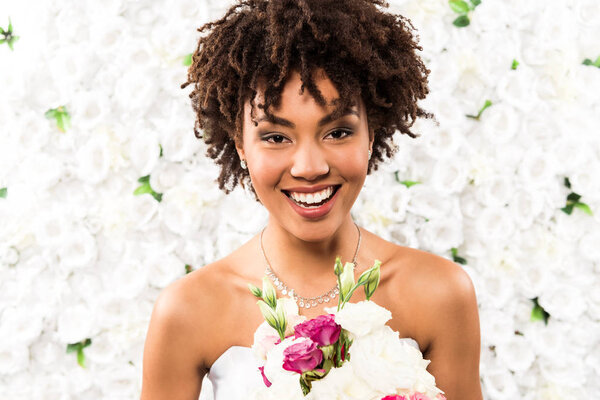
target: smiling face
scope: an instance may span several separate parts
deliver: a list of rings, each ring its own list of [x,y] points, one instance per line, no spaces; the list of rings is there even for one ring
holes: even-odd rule
[[[261,109],[255,106],[256,127],[250,116],[251,107],[249,99],[245,104],[242,143],[236,147],[241,159],[246,160],[253,187],[259,199],[269,212],[271,220],[298,238],[309,241],[317,241],[332,236],[343,223],[350,220],[350,210],[362,187],[367,174],[368,152],[373,142],[369,134],[365,109],[361,101],[336,121],[328,117],[335,109],[331,102],[339,96],[334,84],[319,70],[315,75],[315,82],[327,102],[327,106],[320,106],[307,90],[300,94],[301,82],[300,76],[296,71],[291,73],[282,91],[280,107],[271,107],[271,113],[276,117],[270,121]],[[259,90],[255,104],[264,103]]]

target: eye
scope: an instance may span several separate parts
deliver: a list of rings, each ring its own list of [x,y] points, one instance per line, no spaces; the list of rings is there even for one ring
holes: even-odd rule
[[[288,140],[285,136],[278,134],[275,134],[271,135],[265,136],[261,139],[264,141],[271,143],[282,143],[287,140]]]
[[[326,137],[330,136],[334,139],[342,139],[349,136],[353,134],[354,133],[350,130],[346,129],[337,129],[335,130],[330,132]]]

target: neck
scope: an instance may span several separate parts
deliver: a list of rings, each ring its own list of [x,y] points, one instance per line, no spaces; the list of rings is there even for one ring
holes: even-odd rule
[[[311,295],[317,295],[335,285],[336,279],[333,270],[336,256],[341,256],[342,263],[351,262],[356,250],[359,234],[357,228],[349,215],[333,234],[324,238],[310,240],[297,237],[271,218],[263,234],[263,245],[266,256],[275,274],[287,285],[293,288],[302,296]]]

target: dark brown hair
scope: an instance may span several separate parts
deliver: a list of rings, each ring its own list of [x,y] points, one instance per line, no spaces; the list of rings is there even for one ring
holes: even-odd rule
[[[268,116],[270,106],[278,107],[284,82],[291,70],[297,70],[301,76],[302,84],[320,105],[325,105],[325,101],[313,80],[312,73],[317,68],[323,69],[338,91],[339,97],[334,117],[339,116],[359,95],[364,102],[370,131],[375,135],[368,173],[375,169],[384,156],[390,157],[396,148],[391,139],[396,130],[415,138],[419,137],[410,130],[417,117],[434,117],[416,104],[428,94],[427,79],[429,72],[415,50],[422,50],[413,34],[415,29],[409,19],[381,11],[389,5],[381,0],[243,0],[232,6],[221,19],[204,25],[197,30],[208,34],[200,38],[188,72],[188,79],[181,87],[194,83],[194,90],[189,94],[196,117],[194,132],[196,137],[204,140],[207,145],[207,154],[220,166],[219,187],[228,193],[239,183],[243,186],[249,182],[248,171],[241,168],[235,146],[236,140],[241,140],[245,100],[250,99],[254,113],[254,100],[261,81],[265,84],[264,104],[257,104]]]

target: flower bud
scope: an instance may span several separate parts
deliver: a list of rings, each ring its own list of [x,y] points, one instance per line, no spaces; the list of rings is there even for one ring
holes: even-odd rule
[[[343,270],[343,269],[340,257],[336,257],[334,268],[334,272],[336,276],[340,276],[342,274]]]
[[[278,321],[277,316],[274,310],[266,303],[262,300],[258,300],[257,303],[262,314],[267,323],[272,327],[279,332],[278,325]]]
[[[264,276],[263,279],[262,298],[265,302],[267,304],[274,309],[277,304],[277,300],[276,291],[274,287],[271,283],[268,277]]]
[[[249,283],[248,282],[248,287],[249,289],[255,297],[262,298],[262,290],[259,288]]]
[[[371,298],[378,286],[380,281],[380,267],[381,263],[379,260],[375,260],[374,266],[368,270],[363,273],[359,279],[359,283],[361,283],[361,280],[364,280],[364,288],[367,301]]]
[[[346,300],[353,288],[355,283],[354,280],[354,263],[346,262],[344,266],[343,271],[340,277],[341,284],[340,291],[340,298]]]

